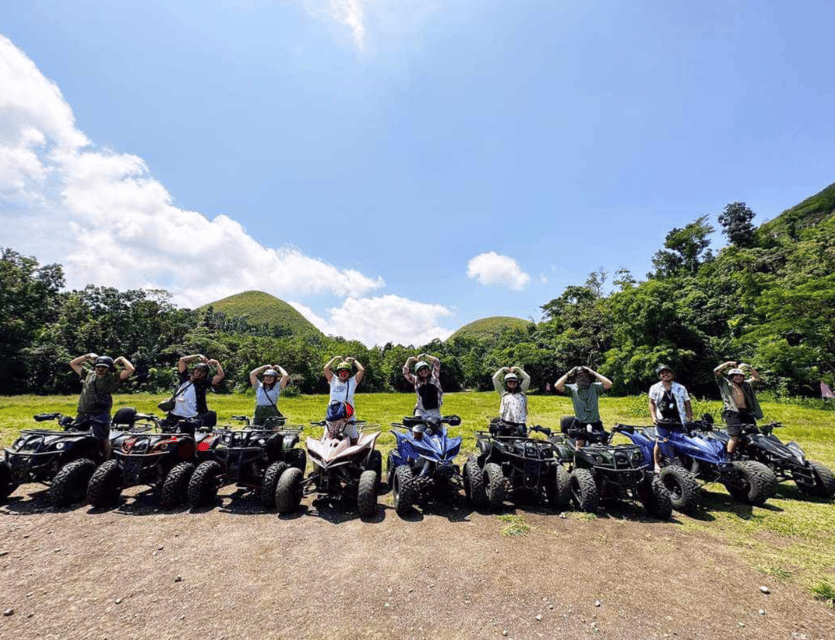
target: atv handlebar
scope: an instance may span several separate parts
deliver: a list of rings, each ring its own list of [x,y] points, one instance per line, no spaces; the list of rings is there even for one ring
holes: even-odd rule
[[[551,429],[546,427],[542,427],[539,425],[535,425],[531,427],[530,426],[530,431],[536,431],[541,433],[547,436],[551,436],[552,435],[552,431]]]
[[[35,421],[40,422],[51,420],[59,420],[63,415],[57,412],[52,413],[43,413],[35,415],[33,417]]]

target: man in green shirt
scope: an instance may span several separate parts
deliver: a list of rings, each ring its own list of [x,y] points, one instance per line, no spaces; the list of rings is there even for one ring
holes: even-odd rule
[[[135,370],[132,364],[123,356],[114,360],[108,356],[99,356],[94,353],[90,353],[75,358],[69,363],[72,369],[81,377],[83,386],[79,399],[74,427],[78,429],[91,429],[95,439],[100,442],[105,460],[109,459],[111,451],[109,439],[110,415],[113,402],[112,393],[122,381],[128,378]],[[123,365],[121,371],[116,371],[116,363]],[[92,363],[92,369],[84,364]]]
[[[603,432],[604,428],[599,413],[599,397],[612,386],[612,381],[588,367],[578,366],[565,373],[554,385],[556,390],[561,393],[570,393],[573,403],[574,413],[572,425],[567,429],[577,440],[578,446],[585,446],[585,439],[582,435],[583,432],[592,431]],[[571,375],[575,376],[573,384],[565,384]],[[597,380],[592,383],[592,376]]]
[[[727,451],[729,455],[734,453],[740,441],[743,427],[747,425],[756,425],[756,419],[762,419],[763,414],[752,385],[761,380],[757,371],[749,365],[732,361],[728,361],[717,366],[714,371],[723,401],[723,410],[722,415],[727,427],[727,432],[730,438],[727,444]],[[747,368],[751,374],[750,378],[746,380],[743,368]],[[732,366],[726,377],[723,372]]]

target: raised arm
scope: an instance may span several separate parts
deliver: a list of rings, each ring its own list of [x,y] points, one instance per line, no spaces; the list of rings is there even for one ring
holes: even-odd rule
[[[555,390],[560,393],[564,393],[564,388],[568,378],[573,372],[574,374],[579,367],[576,367],[571,369],[555,382],[554,386]]]
[[[526,392],[530,386],[530,377],[522,368],[518,366],[511,367],[511,371],[515,372],[521,379],[520,384],[520,388],[522,392]]]
[[[402,373],[404,377],[409,383],[414,384],[415,380],[414,376],[411,372],[411,368],[417,361],[416,357],[413,356],[406,359],[402,369]]]
[[[256,368],[252,370],[249,374],[249,379],[252,387],[257,388],[259,381],[257,376],[264,371],[271,367],[271,365],[267,364]]]
[[[363,378],[365,374],[365,369],[361,363],[353,357],[348,357],[347,361],[356,365],[357,369],[357,373],[355,374],[356,384],[359,385]]]
[[[333,364],[340,360],[340,356],[335,356],[329,360],[325,365],[323,370],[325,376],[328,383],[330,383],[333,377],[332,368]]]
[[[504,393],[505,389],[502,380],[503,374],[509,369],[506,367],[502,367],[496,371],[492,377],[492,381],[493,385],[495,391],[500,394]]]
[[[724,370],[731,367],[736,366],[736,361],[728,361],[719,365],[714,369],[714,373],[717,377],[721,376]]]
[[[97,354],[91,352],[77,357],[70,361],[69,365],[78,375],[83,377],[84,373],[83,364],[86,362],[94,361],[98,357]]]
[[[221,365],[218,360],[214,359],[206,360],[206,364],[210,365],[215,367],[217,372],[210,382],[213,387],[218,385],[225,378],[225,374]]]
[[[750,384],[754,382],[761,382],[761,378],[759,374],[750,364],[740,363],[740,368],[747,368],[750,372],[750,377],[746,380]]]
[[[135,368],[129,360],[123,356],[119,356],[113,363],[122,363],[123,368],[119,375],[120,381],[124,381],[129,377],[135,372]]]
[[[187,371],[189,362],[199,361],[204,363],[208,363],[208,359],[204,355],[200,354],[194,354],[192,355],[186,355],[181,357],[178,361],[178,371],[181,373]]]
[[[608,391],[612,386],[612,381],[592,369],[588,367],[584,368],[599,381],[603,384],[604,391]]]
[[[290,378],[290,375],[284,368],[277,364],[273,366],[281,375],[279,383],[280,389],[284,389],[288,383]]]

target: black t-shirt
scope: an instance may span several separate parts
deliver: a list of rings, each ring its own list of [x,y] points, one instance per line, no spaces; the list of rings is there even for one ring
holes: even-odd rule
[[[672,421],[677,423],[681,420],[674,395],[673,395],[672,391],[665,391],[663,396],[657,403],[657,408],[660,412],[660,416],[662,419]]]
[[[427,410],[435,410],[439,408],[439,389],[433,384],[427,383],[417,386],[417,392],[420,397],[423,408]]]

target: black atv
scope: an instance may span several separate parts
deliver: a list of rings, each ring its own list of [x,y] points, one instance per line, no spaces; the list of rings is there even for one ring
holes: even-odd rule
[[[281,474],[290,467],[296,467],[303,472],[307,462],[305,450],[295,447],[299,442],[299,435],[303,428],[284,428],[285,420],[282,416],[271,418],[263,425],[251,425],[248,416],[232,416],[232,419],[243,421],[245,425],[244,429],[217,428],[197,446],[208,458],[197,466],[188,484],[188,497],[194,507],[206,506],[214,501],[220,488],[229,484],[235,484],[250,491],[257,492],[265,509],[275,509],[275,491]]]
[[[802,448],[794,441],[784,443],[773,434],[773,429],[783,427],[781,423],[775,422],[758,426],[751,424],[743,425],[737,452],[742,459],[756,461],[771,469],[778,481],[790,480],[795,482],[800,492],[813,497],[832,498],[835,493],[835,479],[831,469],[819,462],[807,459]],[[712,434],[726,444],[730,437],[725,429],[714,429]]]
[[[43,413],[34,416],[35,421],[42,422],[56,420],[63,430],[43,429],[23,430],[13,445],[5,450],[5,459],[0,465],[0,501],[5,500],[20,484],[37,482],[49,485],[48,498],[53,506],[61,508],[82,502],[85,497],[88,481],[103,458],[100,442],[94,438],[91,430],[77,430],[73,418],[56,413]],[[130,408],[122,408],[116,414],[112,422],[111,441],[119,432],[115,430],[120,426],[130,426],[136,411]]]
[[[650,515],[661,520],[670,519],[672,512],[672,503],[670,493],[658,478],[654,476],[646,463],[642,449],[635,444],[611,444],[613,434],[602,431],[583,432],[582,437],[586,444],[582,447],[578,445],[578,437],[570,431],[567,436],[556,436],[552,439],[557,449],[559,458],[571,467],[570,480],[570,490],[571,500],[578,509],[588,512],[597,512],[599,501],[617,499],[625,497],[639,501]]]
[[[495,418],[491,423],[489,431],[476,431],[477,445],[477,454],[469,455],[463,473],[466,498],[477,508],[488,507],[493,510],[500,510],[508,487],[513,492],[532,491],[544,496],[553,510],[562,510],[570,504],[569,474],[556,457],[553,441],[530,438],[524,425],[509,424]],[[530,432],[538,432],[551,437],[551,430],[537,425],[530,428]]]
[[[130,431],[121,433],[112,439],[112,459],[101,464],[92,475],[87,486],[87,501],[95,507],[101,508],[116,505],[123,489],[138,485],[149,485],[154,488],[160,506],[169,509],[185,503],[187,495],[187,488],[196,464],[200,461],[198,445],[209,434],[197,431],[200,427],[200,419],[182,420],[172,425],[152,414],[136,414],[136,419],[143,423]]]

